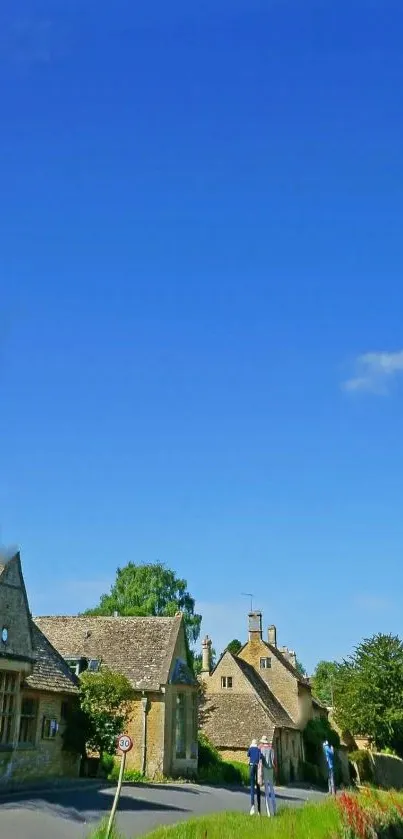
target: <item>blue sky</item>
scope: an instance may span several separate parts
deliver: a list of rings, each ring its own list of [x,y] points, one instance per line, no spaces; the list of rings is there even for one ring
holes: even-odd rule
[[[400,0],[264,0],[204,0],[142,3],[71,0],[13,0],[0,8],[0,78],[2,105],[0,141],[1,425],[0,518],[2,542],[20,545],[32,609],[35,613],[74,612],[93,605],[125,561],[163,561],[187,578],[218,651],[232,636],[245,637],[248,602],[240,593],[252,591],[267,623],[276,622],[280,643],[294,647],[309,670],[319,658],[344,656],[362,637],[378,630],[402,633],[403,453],[401,438],[403,398],[402,269],[403,116],[401,107],[403,11]]]

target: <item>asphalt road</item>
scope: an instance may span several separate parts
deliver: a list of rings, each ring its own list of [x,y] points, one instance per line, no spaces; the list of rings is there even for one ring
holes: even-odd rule
[[[95,825],[109,813],[115,789],[109,786],[97,788],[82,784],[79,788],[55,789],[48,792],[20,793],[0,798],[0,839],[84,839]],[[249,812],[248,791],[236,791],[193,785],[171,785],[167,786],[125,785],[122,790],[118,816],[118,826],[124,835],[130,838],[144,835],[160,824],[174,823],[197,815],[227,810]],[[278,806],[297,806],[308,800],[319,800],[323,794],[294,788],[277,790]]]

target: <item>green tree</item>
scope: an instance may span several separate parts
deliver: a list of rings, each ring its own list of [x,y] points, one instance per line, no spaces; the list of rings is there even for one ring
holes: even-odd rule
[[[125,567],[117,569],[116,578],[109,594],[103,594],[98,605],[94,608],[87,610],[85,614],[96,615],[113,615],[115,611],[121,616],[173,616],[179,611],[183,613],[186,628],[188,643],[193,644],[198,638],[200,633],[201,615],[195,613],[195,601],[188,591],[186,580],[176,577],[175,573],[160,563],[139,565],[129,562]]]
[[[335,718],[342,730],[347,730],[354,734],[362,734],[368,736],[378,748],[395,748],[401,755],[403,744],[403,642],[397,637],[392,635],[378,634],[369,639],[365,639],[354,651],[353,655],[339,666],[334,684]]]
[[[296,662],[296,669],[299,674],[303,677],[307,677],[307,673],[306,669],[302,663],[297,659]]]
[[[82,721],[85,734],[87,747],[100,753],[101,758],[104,753],[114,753],[116,748],[116,740],[118,736],[124,729],[127,722],[130,706],[129,702],[133,694],[133,689],[128,679],[124,675],[102,668],[97,674],[86,671],[80,676],[80,696],[81,714],[86,715]]]
[[[243,646],[241,642],[237,639],[234,639],[228,644],[226,649],[230,652],[235,656],[239,653]]]
[[[322,660],[317,665],[313,675],[311,678],[311,683],[313,694],[322,702],[328,706],[333,706],[333,687],[339,668],[338,662]]]

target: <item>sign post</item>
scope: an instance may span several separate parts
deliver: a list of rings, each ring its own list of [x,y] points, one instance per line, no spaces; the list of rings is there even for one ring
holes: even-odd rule
[[[108,823],[106,834],[106,839],[109,839],[111,832],[116,812],[121,791],[127,753],[133,748],[133,742],[129,735],[121,734],[119,737],[117,742],[118,748],[122,753],[121,763],[120,768],[117,788]]]

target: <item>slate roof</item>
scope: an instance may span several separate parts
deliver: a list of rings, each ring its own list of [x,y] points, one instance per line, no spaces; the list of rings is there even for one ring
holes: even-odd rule
[[[309,681],[306,677],[302,676],[300,672],[296,669],[282,652],[276,647],[268,642],[264,641],[265,645],[270,651],[284,666],[297,680],[299,684],[301,684],[309,688],[310,686]]]
[[[84,657],[88,659],[97,659],[104,665],[115,671],[126,675],[135,689],[139,690],[158,691],[168,680],[176,643],[182,622],[182,616],[168,617],[119,617],[85,616],[74,617],[66,616],[38,617],[33,620],[65,659]]]
[[[35,690],[68,694],[77,694],[78,680],[63,659],[36,625],[32,621],[32,632],[33,650],[35,661],[32,674],[25,679],[24,686]]]
[[[237,693],[232,690],[220,693],[207,693],[201,703],[201,711],[202,729],[217,747],[247,749],[254,738],[258,738],[264,734],[272,738],[276,726],[295,730],[296,726],[286,711],[254,668],[238,657],[233,655],[227,650],[224,655],[230,655],[248,681],[252,689],[250,693]],[[219,666],[219,661],[215,669]]]
[[[278,726],[293,728],[297,728],[287,712],[271,691],[268,686],[252,666],[246,662],[239,658],[235,657],[237,663],[255,691],[261,701],[267,709],[274,722]]]
[[[232,695],[215,693],[207,696],[201,707],[202,727],[203,731],[214,744],[218,748],[234,749],[238,748],[247,750],[253,738],[259,738],[264,734],[271,738],[274,732],[274,725],[270,720],[263,706],[257,697],[252,694],[238,694]]]

